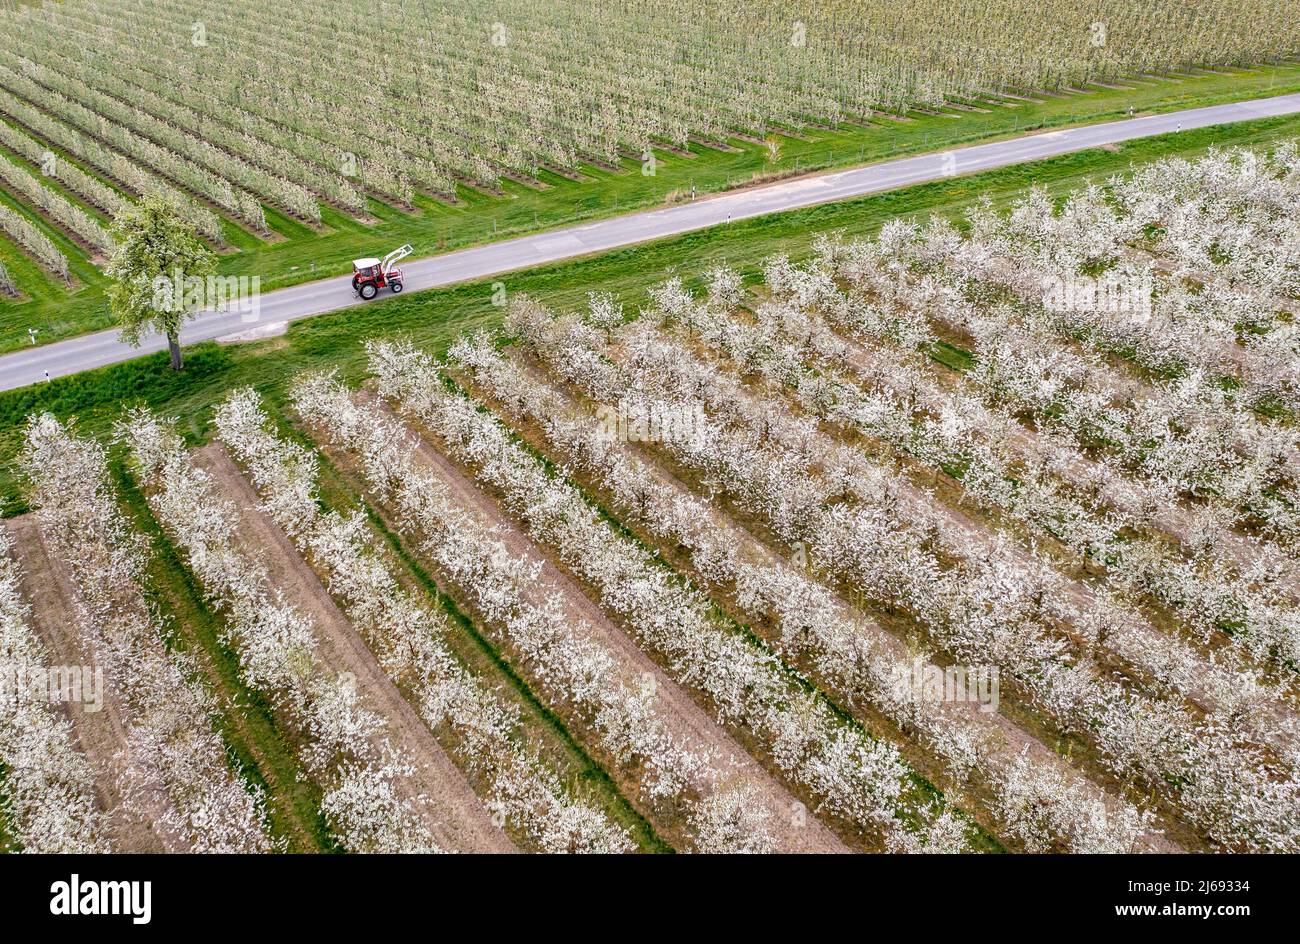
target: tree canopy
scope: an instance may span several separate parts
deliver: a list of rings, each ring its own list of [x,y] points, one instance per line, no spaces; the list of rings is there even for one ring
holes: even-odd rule
[[[138,346],[143,335],[156,330],[167,337],[174,369],[181,369],[179,331],[185,319],[201,306],[202,293],[194,290],[195,280],[205,280],[216,271],[216,258],[187,222],[180,217],[164,197],[153,195],[123,211],[114,222],[111,232],[116,247],[104,271],[111,281],[108,292],[110,310],[126,342]]]

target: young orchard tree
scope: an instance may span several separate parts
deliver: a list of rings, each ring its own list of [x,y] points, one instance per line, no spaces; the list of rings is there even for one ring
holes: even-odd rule
[[[199,306],[201,295],[186,289],[216,272],[216,259],[196,234],[192,226],[180,217],[166,199],[159,195],[151,195],[138,205],[127,208],[115,220],[111,232],[116,247],[105,269],[111,283],[108,292],[110,311],[122,330],[122,339],[137,347],[144,332],[155,331],[167,336],[172,370],[180,370],[182,365],[179,337],[180,326]]]

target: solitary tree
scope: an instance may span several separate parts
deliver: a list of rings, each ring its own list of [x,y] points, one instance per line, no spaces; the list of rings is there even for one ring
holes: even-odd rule
[[[116,247],[104,271],[111,281],[108,291],[110,310],[121,330],[123,341],[138,347],[143,334],[153,330],[164,334],[168,340],[172,369],[181,370],[180,327],[202,304],[204,294],[194,286],[203,285],[216,268],[216,258],[197,236],[192,227],[179,217],[163,196],[152,195],[118,215],[111,230]]]

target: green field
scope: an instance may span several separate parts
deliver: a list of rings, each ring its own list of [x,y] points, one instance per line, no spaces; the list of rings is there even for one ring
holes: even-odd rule
[[[1084,93],[1045,95],[1040,100],[981,106],[984,110],[950,110],[940,114],[912,114],[907,122],[881,119],[876,123],[774,138],[779,150],[774,160],[765,144],[734,139],[727,151],[692,145],[691,155],[658,152],[653,177],[643,174],[640,162],[626,160],[620,172],[585,166],[582,181],[543,173],[543,191],[507,181],[503,197],[462,188],[456,206],[418,195],[415,214],[371,200],[372,221],[362,222],[326,207],[321,232],[269,209],[266,217],[276,236],[266,241],[228,223],[225,233],[234,251],[222,256],[221,272],[234,275],[259,275],[266,291],[348,270],[352,258],[380,253],[408,241],[420,256],[686,199],[692,191],[707,194],[800,173],[849,166],[1013,136],[1041,129],[1204,105],[1300,90],[1300,63],[1286,63],[1255,68],[1136,80],[1121,88],[1097,88]],[[50,278],[8,241],[0,240],[0,257],[24,292],[23,300],[0,300],[0,353],[31,344],[30,328],[40,344],[109,326],[100,273],[70,239],[29,211],[23,211],[40,225],[68,257],[75,277],[70,288]],[[24,162],[0,150],[0,158]]]

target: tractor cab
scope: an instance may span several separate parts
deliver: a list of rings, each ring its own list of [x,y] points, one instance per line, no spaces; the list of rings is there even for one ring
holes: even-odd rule
[[[380,288],[387,287],[395,294],[403,290],[403,274],[395,263],[414,252],[409,243],[389,253],[382,260],[368,257],[354,260],[354,274],[352,278],[352,287],[364,299],[369,300],[376,296]]]

